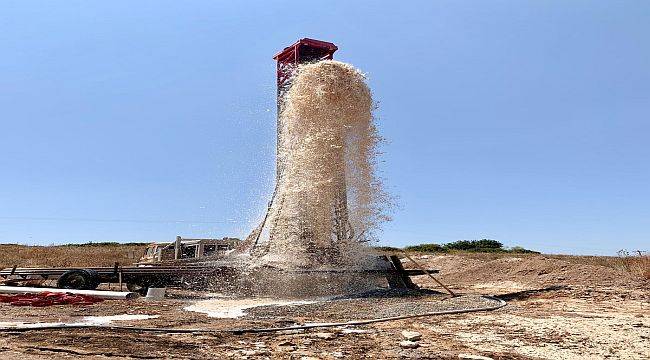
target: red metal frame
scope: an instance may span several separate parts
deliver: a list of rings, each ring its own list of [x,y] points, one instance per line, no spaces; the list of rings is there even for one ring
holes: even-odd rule
[[[277,84],[279,92],[290,78],[297,65],[301,63],[324,60],[331,60],[335,51],[339,48],[332,43],[308,38],[304,38],[285,48],[273,57],[277,62]]]
[[[282,138],[282,127],[280,123],[280,115],[282,111],[283,103],[283,94],[288,88],[290,84],[289,81],[292,76],[294,71],[300,63],[313,62],[333,59],[333,54],[338,48],[333,43],[311,39],[304,38],[285,48],[273,57],[277,62],[277,145],[278,143],[277,152]],[[279,180],[283,171],[283,165],[280,159],[279,153],[277,153],[277,165],[276,175]]]

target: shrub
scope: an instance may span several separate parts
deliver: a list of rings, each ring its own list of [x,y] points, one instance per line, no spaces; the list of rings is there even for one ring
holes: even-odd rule
[[[388,246],[374,246],[373,248],[379,251],[390,252],[399,252],[402,250],[399,248]]]
[[[442,246],[434,243],[431,243],[427,244],[421,244],[413,246],[409,246],[405,247],[405,250],[409,251],[420,252],[446,252],[446,249]]]
[[[641,251],[637,250],[635,254],[631,254],[625,250],[621,250],[617,253],[619,258],[623,269],[628,272],[635,275],[639,276],[645,279],[650,280],[650,256],[646,251],[645,253]]]
[[[484,239],[480,240],[461,240],[450,243],[445,244],[444,248],[448,250],[480,251],[499,251],[503,250],[503,244],[496,240]]]
[[[520,246],[515,246],[510,249],[509,252],[513,253],[526,254],[539,254],[540,252],[527,249],[524,248]]]
[[[539,254],[539,252],[529,250],[519,246],[516,246],[510,249],[503,248],[503,244],[496,240],[484,239],[479,240],[461,240],[441,245],[433,243],[410,246],[405,247],[404,250],[416,252],[432,253],[439,252],[448,252],[452,251],[461,252],[501,253],[534,254]]]

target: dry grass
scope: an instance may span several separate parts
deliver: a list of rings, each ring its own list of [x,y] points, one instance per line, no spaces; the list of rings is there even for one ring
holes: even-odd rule
[[[625,251],[620,251],[617,256],[574,255],[540,254],[544,257],[562,260],[573,263],[580,264],[600,266],[611,268],[629,273],[637,277],[650,280],[650,256],[646,253],[629,253]],[[502,253],[484,253],[462,252],[447,252],[439,254],[446,255],[452,254],[485,261],[489,261],[502,258],[515,257],[520,257],[522,258],[540,256],[539,254],[524,254]]]
[[[559,259],[571,262],[583,264],[602,266],[624,271],[641,278],[650,279],[650,255],[642,253],[631,254],[625,251],[620,251],[618,256],[581,256],[559,255],[545,255],[545,256]]]
[[[650,280],[650,256],[646,252],[645,254],[639,251],[636,255],[632,255],[625,251],[621,251],[619,254],[619,258],[623,269],[635,275],[641,276],[643,278]]]
[[[147,245],[104,245],[82,246],[29,246],[10,244],[0,244],[0,268],[11,267],[15,265],[22,267],[90,267],[111,266],[116,262],[125,265],[131,264],[139,259]]]

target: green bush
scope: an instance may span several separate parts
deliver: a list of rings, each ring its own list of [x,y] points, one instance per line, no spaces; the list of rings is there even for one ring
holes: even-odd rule
[[[496,240],[484,239],[480,240],[460,240],[450,243],[444,244],[444,248],[448,250],[478,251],[488,251],[492,250],[491,252],[503,250],[503,244]]]
[[[520,246],[515,246],[510,249],[509,252],[514,253],[521,253],[523,254],[528,253],[535,254],[539,254],[540,252],[535,251],[526,249]]]
[[[374,246],[373,248],[379,251],[392,252],[399,252],[402,250],[399,248],[388,246]]]
[[[539,252],[526,249],[520,246],[516,246],[509,249],[504,248],[502,243],[498,241],[489,239],[482,239],[480,240],[459,240],[441,245],[433,243],[414,245],[405,247],[404,250],[409,251],[427,253],[461,252],[473,252],[496,253],[513,253],[524,254],[529,253],[534,254]],[[378,247],[381,248],[388,248],[386,251],[399,250],[399,249],[387,247]]]
[[[405,250],[409,251],[420,252],[446,252],[446,250],[443,246],[433,243],[429,243],[431,244],[421,244],[413,246],[409,246],[405,247]]]

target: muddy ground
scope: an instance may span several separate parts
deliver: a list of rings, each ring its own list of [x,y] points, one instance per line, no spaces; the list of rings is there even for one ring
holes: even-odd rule
[[[113,322],[114,325],[215,329],[213,333],[174,334],[98,329],[39,330],[24,332],[4,332],[0,337],[0,359],[55,359],[59,358],[130,359],[186,358],[195,359],[247,358],[252,359],[340,359],[388,358],[437,359],[481,359],[477,356],[499,359],[650,359],[650,294],[648,282],[608,267],[578,263],[540,256],[488,258],[484,259],[453,255],[436,256],[424,255],[415,257],[423,266],[441,269],[440,279],[454,290],[466,296],[454,300],[437,293],[417,296],[360,299],[248,309],[243,316],[235,318],[212,318],[201,312],[191,312],[183,309],[209,297],[205,292],[172,291],[173,297],[161,302],[129,301],[107,301],[86,307],[58,306],[44,308],[22,307],[0,304],[0,322],[78,322],[89,316],[132,314],[158,315],[145,320]],[[467,307],[485,304],[474,294],[495,294],[507,301],[508,305],[496,311],[425,317],[351,327],[335,327],[256,334],[221,333],[217,330],[256,327],[274,327],[308,323],[340,321],[453,308],[463,301]],[[427,276],[413,278],[422,287],[439,290]],[[420,333],[421,337],[409,344],[404,344],[403,330]]]

